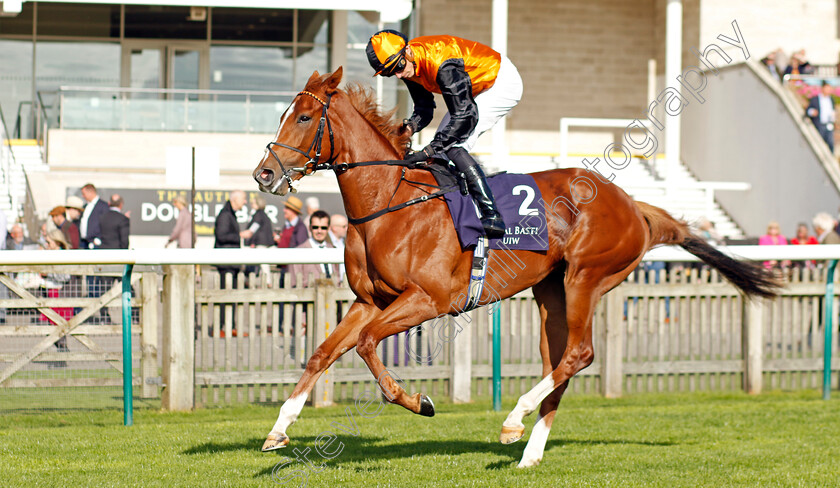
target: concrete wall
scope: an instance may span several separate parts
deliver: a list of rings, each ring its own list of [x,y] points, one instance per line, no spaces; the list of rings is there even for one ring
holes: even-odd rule
[[[752,55],[759,59],[777,48],[782,48],[787,54],[804,48],[811,62],[815,64],[834,64],[838,62],[838,52],[840,48],[838,37],[838,0],[737,0],[702,0],[700,5],[701,15],[700,43],[705,45],[713,41],[733,20],[737,20]],[[732,37],[730,29],[726,35]]]
[[[715,194],[720,203],[749,236],[764,235],[769,221],[776,220],[782,224],[782,234],[793,236],[797,222],[809,222],[817,212],[826,211],[834,215],[840,202],[840,194],[823,167],[817,154],[797,125],[801,112],[791,114],[777,95],[744,63],[720,70],[718,77],[708,74],[708,85],[703,94],[707,101],[701,106],[689,106],[682,114],[682,158],[694,174],[702,180],[731,181],[744,181],[752,184],[752,190],[744,192],[720,192]]]

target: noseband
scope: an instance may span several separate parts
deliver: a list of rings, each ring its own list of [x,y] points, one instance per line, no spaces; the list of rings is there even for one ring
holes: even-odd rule
[[[327,114],[332,94],[327,94],[326,102],[309,91],[301,91],[298,95],[306,95],[313,98],[322,104],[322,112],[316,134],[312,142],[309,147],[305,152],[298,148],[276,142],[271,142],[267,144],[266,148],[278,163],[282,172],[281,179],[280,177],[272,190],[273,192],[285,180],[288,184],[291,191],[295,191],[291,177],[292,173],[300,173],[307,174],[310,170],[314,171],[317,166],[330,166],[335,158],[333,153],[334,149],[334,135]],[[308,160],[303,167],[294,167],[287,170],[275,152],[272,146],[277,146],[294,151],[308,158]],[[323,163],[319,163],[321,152],[321,148],[325,125],[329,133],[330,145],[330,151],[329,158]],[[310,156],[314,148],[315,152],[314,157]]]

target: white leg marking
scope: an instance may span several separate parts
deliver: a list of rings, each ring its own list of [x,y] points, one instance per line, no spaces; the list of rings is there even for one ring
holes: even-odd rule
[[[524,427],[522,419],[534,411],[539,403],[555,389],[553,376],[549,374],[528,392],[520,397],[515,408],[510,413],[502,425],[509,427]]]
[[[290,398],[282,405],[278,419],[271,431],[273,433],[280,433],[285,434],[287,428],[295,422],[305,403],[307,395],[305,394],[301,394]]]
[[[517,467],[519,468],[530,467],[538,465],[542,459],[546,443],[550,432],[550,428],[543,417],[539,417],[533,428],[521,460]]]

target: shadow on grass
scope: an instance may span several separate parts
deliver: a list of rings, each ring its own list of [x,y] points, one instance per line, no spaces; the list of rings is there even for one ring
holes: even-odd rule
[[[382,444],[383,437],[359,437],[343,436],[339,438],[344,447],[340,454],[330,460],[323,460],[314,450],[315,436],[302,436],[293,439],[292,447],[275,451],[277,463],[261,470],[254,477],[271,476],[279,462],[292,460],[284,469],[292,470],[303,467],[302,460],[300,466],[295,459],[294,447],[304,450],[309,448],[307,458],[317,464],[323,462],[328,466],[361,463],[372,460],[408,458],[425,454],[447,455],[486,454],[506,458],[485,466],[489,470],[498,470],[514,466],[521,456],[525,443],[519,443],[515,446],[504,445],[497,442],[434,440],[428,440],[397,444]],[[552,440],[546,443],[546,451],[566,445],[608,445],[619,444],[647,446],[673,446],[675,442],[653,442],[622,439],[611,439],[607,440]],[[263,438],[255,438],[246,442],[234,443],[205,443],[186,450],[184,454],[210,453],[223,451],[258,450],[263,442]],[[374,466],[351,466],[351,469],[361,472],[380,469]]]

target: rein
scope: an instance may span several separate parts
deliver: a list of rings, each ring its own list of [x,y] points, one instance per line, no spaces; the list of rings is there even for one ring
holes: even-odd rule
[[[322,104],[322,111],[317,131],[313,140],[309,147],[305,152],[301,149],[277,142],[269,142],[266,148],[279,164],[282,174],[272,189],[273,192],[285,180],[288,184],[290,189],[294,191],[291,175],[295,172],[308,175],[320,170],[334,170],[337,174],[356,167],[386,165],[403,167],[401,178],[390,200],[392,200],[403,181],[416,185],[422,185],[439,190],[393,206],[389,206],[370,215],[356,219],[348,217],[348,223],[355,225],[365,223],[388,213],[396,211],[418,203],[441,197],[446,194],[457,190],[458,186],[443,187],[431,184],[411,181],[405,178],[406,169],[425,169],[432,172],[442,172],[446,170],[422,163],[418,163],[401,160],[391,160],[344,163],[335,164],[334,147],[334,136],[327,112],[333,94],[327,94],[326,102],[309,91],[301,91],[298,95],[308,95]],[[286,169],[272,147],[277,146],[294,151],[309,159],[302,167],[294,167]],[[330,142],[330,150],[329,159],[320,163],[321,147],[325,126],[328,130]],[[309,156],[314,147],[315,157]]]

